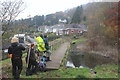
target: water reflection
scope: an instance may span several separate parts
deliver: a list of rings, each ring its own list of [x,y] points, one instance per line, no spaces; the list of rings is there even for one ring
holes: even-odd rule
[[[78,51],[71,51],[69,57],[68,56],[68,61],[66,65],[68,67],[72,67],[72,68],[77,67],[81,68],[79,67],[86,67],[93,68],[97,65],[105,64],[109,63],[113,63],[114,61],[112,59],[104,57],[100,55],[91,53],[85,53]]]
[[[72,62],[68,61],[67,62],[66,66],[71,68],[75,68],[75,67]]]

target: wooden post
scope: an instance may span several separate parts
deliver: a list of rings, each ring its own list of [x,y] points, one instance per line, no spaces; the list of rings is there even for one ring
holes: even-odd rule
[[[29,60],[31,48],[31,45],[30,45],[28,54],[27,63],[27,67],[28,69]]]

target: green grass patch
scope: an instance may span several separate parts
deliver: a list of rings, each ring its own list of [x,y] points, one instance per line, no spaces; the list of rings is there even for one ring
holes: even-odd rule
[[[22,71],[21,78],[86,78],[91,77],[91,72],[90,74],[89,68],[73,68],[75,69],[71,68],[61,68],[58,70],[56,70],[44,72],[38,72],[38,74],[30,76],[25,76],[25,72],[24,74]]]
[[[11,62],[11,58],[9,58],[1,61],[2,63],[2,65],[7,64]],[[24,58],[25,57],[27,53],[23,53],[22,57]]]
[[[88,68],[73,68],[75,69],[71,68],[61,68],[58,70],[53,71],[55,72],[49,72],[52,73],[48,76],[46,77],[50,77],[55,78],[53,77],[60,78],[83,78],[87,77],[85,76],[90,77],[90,73]]]
[[[97,71],[96,78],[118,78],[118,65],[112,64],[108,64],[106,65],[96,66],[95,69],[96,73]]]
[[[62,41],[62,38],[59,38],[54,40],[54,44],[51,45],[50,49],[53,53],[64,41]],[[52,40],[52,42],[53,42],[53,41]]]
[[[2,62],[2,66],[3,65],[7,64],[11,62],[11,59],[10,58],[0,61]]]
[[[87,38],[81,37],[81,38],[73,40],[73,42],[80,43],[86,42],[87,40]]]
[[[118,78],[118,66],[114,64],[111,64],[96,66],[95,69],[94,69],[97,74],[95,75],[93,75],[92,71],[91,73],[89,68],[69,68],[61,67],[61,68],[57,70],[53,70],[45,72],[38,71],[38,73],[34,75],[30,76],[26,76],[25,74],[26,70],[26,63],[23,58],[23,69],[21,74],[21,78],[77,78],[75,79],[80,78],[84,78],[82,79],[88,78],[92,78],[96,79],[101,78]],[[13,77],[12,76],[12,68],[10,67],[6,67],[5,66],[4,71],[9,78]]]

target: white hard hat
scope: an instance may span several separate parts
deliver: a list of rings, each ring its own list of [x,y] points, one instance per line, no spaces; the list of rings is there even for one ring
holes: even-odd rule
[[[19,39],[17,37],[13,37],[11,40],[11,43],[19,42]]]

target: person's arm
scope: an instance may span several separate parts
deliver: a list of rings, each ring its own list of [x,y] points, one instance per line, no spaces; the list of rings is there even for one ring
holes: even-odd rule
[[[12,50],[10,46],[8,49],[8,51],[9,57],[12,58]]]
[[[49,45],[47,38],[46,40],[46,44]]]
[[[25,47],[22,45],[20,45],[21,50],[25,50]]]
[[[45,42],[41,43],[41,48],[44,49],[45,47],[45,43],[43,43]]]
[[[12,52],[10,46],[8,49],[8,54],[12,54],[10,53]]]
[[[45,44],[47,45],[45,45],[47,50],[49,50],[49,44],[47,38]]]

